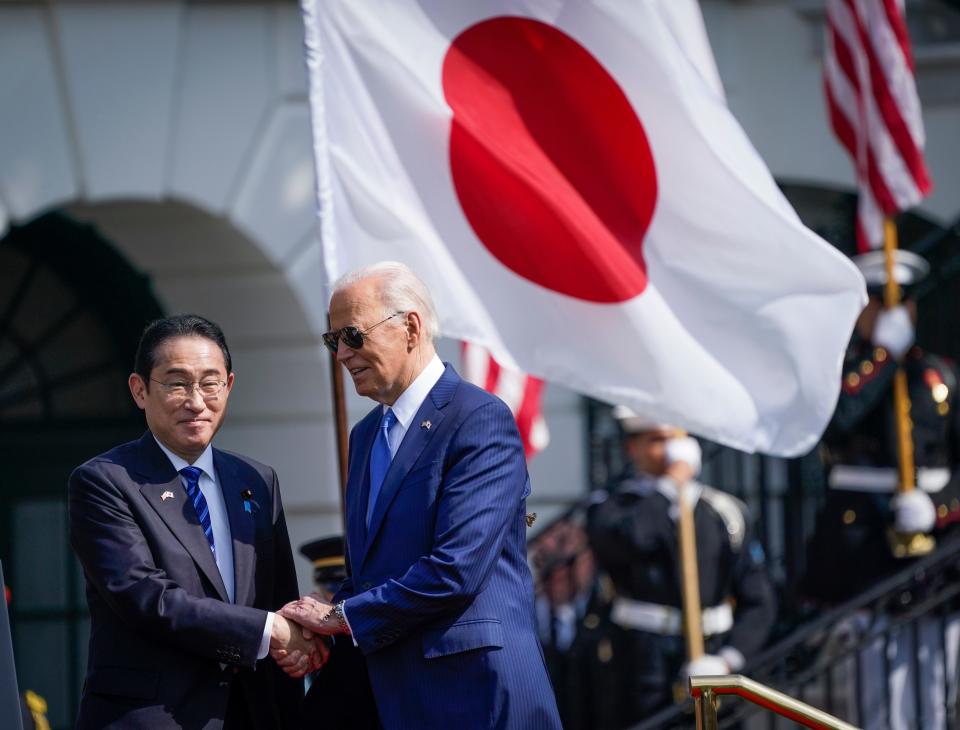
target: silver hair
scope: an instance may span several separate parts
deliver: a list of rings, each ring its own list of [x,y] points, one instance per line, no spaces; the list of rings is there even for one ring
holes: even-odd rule
[[[383,261],[345,273],[333,285],[332,296],[348,287],[367,279],[375,278],[380,281],[380,293],[384,309],[384,317],[396,312],[405,312],[416,311],[420,316],[424,334],[428,342],[432,342],[439,334],[439,325],[437,313],[431,296],[426,286],[409,267],[402,263],[393,261]]]

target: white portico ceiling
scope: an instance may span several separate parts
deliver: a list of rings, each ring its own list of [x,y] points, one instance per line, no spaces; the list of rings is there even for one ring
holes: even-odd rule
[[[325,307],[322,272],[316,246],[314,179],[299,10],[295,3],[221,5],[177,2],[95,3],[0,4],[0,234],[12,222],[24,222],[49,209],[68,204],[88,205],[117,200],[183,201],[229,222],[252,240],[267,260],[284,273],[291,269],[293,288],[306,305],[314,332],[322,331]]]

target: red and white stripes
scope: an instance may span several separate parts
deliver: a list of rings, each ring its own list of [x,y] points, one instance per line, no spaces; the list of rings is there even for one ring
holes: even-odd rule
[[[924,134],[919,100],[915,84],[912,52],[903,16],[903,0],[827,0],[827,33],[824,66],[824,81],[831,124],[835,133],[855,163],[860,191],[857,226],[858,247],[861,251],[883,245],[883,218],[912,207],[931,191],[932,186],[923,156]]]
[[[543,381],[521,372],[504,368],[493,358],[485,348],[464,341],[462,345],[462,376],[468,381],[497,396],[505,402],[514,414],[528,459],[547,446],[549,440],[549,433],[540,408]]]

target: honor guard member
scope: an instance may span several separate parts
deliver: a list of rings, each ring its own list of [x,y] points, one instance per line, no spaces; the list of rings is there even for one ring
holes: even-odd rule
[[[311,676],[303,707],[305,724],[347,730],[379,730],[380,724],[367,673],[365,659],[347,636],[334,637],[328,662],[322,669]],[[315,594],[329,603],[346,577],[344,541],[342,536],[336,535],[322,538],[303,544],[298,551],[312,563]]]
[[[329,601],[339,588],[340,584],[346,579],[344,544],[342,536],[336,535],[318,539],[302,545],[299,550],[301,554],[309,560],[313,567],[313,578],[316,592],[324,597],[324,600]]]
[[[960,520],[960,503],[953,473],[960,453],[960,431],[956,368],[942,358],[914,345],[915,304],[909,300],[889,310],[882,306],[882,289],[887,279],[882,250],[853,257],[865,278],[870,298],[857,323],[844,362],[842,385],[836,411],[823,437],[823,452],[827,467],[827,495],[808,548],[808,564],[803,593],[824,604],[835,604],[845,601],[903,567],[903,562],[894,557],[888,538],[890,528],[901,533],[927,533]],[[917,489],[901,496],[894,493],[899,480],[893,393],[894,376],[899,366],[905,369],[909,397]],[[911,252],[896,249],[894,271],[897,282],[905,288],[920,281],[930,271],[926,260]]]
[[[598,566],[611,577],[615,592],[610,613],[613,631],[613,658],[621,684],[617,689],[621,726],[636,723],[672,700],[674,686],[686,676],[724,674],[740,671],[748,657],[763,646],[775,621],[776,603],[760,544],[753,538],[747,507],[732,496],[695,481],[701,458],[698,442],[671,427],[652,422],[619,405],[613,412],[623,431],[628,469],[617,489],[591,509],[587,528]],[[693,502],[703,629],[707,654],[687,666],[685,641],[682,632],[682,579],[677,526],[679,485]]]

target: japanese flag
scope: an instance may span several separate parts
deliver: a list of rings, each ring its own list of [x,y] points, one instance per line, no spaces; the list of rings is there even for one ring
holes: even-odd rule
[[[403,260],[425,280],[437,301],[444,335],[484,345],[503,364],[742,449],[792,455],[814,445],[836,405],[843,351],[865,296],[862,277],[845,258],[803,226],[725,104],[696,3],[685,0],[556,0],[501,2],[303,0],[321,226],[327,277],[381,260]]]

